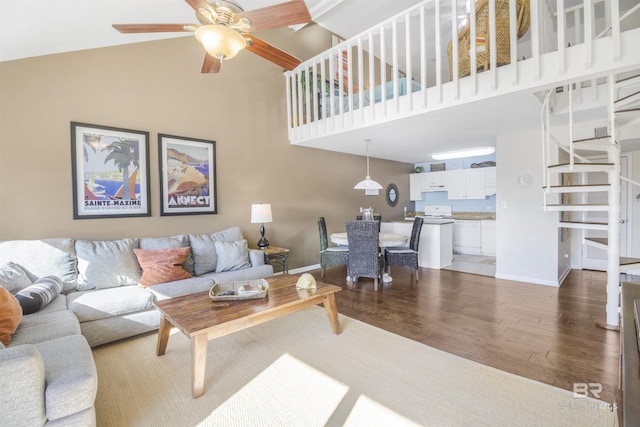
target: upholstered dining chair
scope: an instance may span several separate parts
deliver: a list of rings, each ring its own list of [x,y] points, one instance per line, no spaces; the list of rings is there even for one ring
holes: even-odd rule
[[[418,251],[419,241],[424,219],[420,217],[416,217],[413,224],[409,247],[389,247],[385,248],[385,264],[387,269],[387,273],[390,274],[390,266],[394,265],[401,266],[406,266],[411,268],[411,275],[415,274],[416,281],[419,281],[418,268]]]
[[[337,265],[346,265],[349,257],[349,247],[340,245],[338,246],[329,246],[328,238],[325,219],[324,217],[318,217],[318,223],[320,242],[321,277],[324,278],[326,268]]]
[[[375,219],[373,220],[378,222],[378,232],[380,232],[381,227],[381,223],[382,219],[381,215],[378,215],[374,214],[373,217]],[[363,215],[357,215],[356,218],[356,220],[363,220]]]
[[[382,275],[383,259],[378,246],[378,221],[355,220],[357,221],[346,221],[346,227],[349,246],[349,257],[347,265],[347,276],[351,284],[356,283],[360,277],[368,277],[374,279],[374,291],[378,292],[378,285]]]

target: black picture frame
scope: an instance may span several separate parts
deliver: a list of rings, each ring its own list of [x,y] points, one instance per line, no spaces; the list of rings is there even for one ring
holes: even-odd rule
[[[398,204],[399,194],[397,186],[392,183],[387,186],[386,193],[386,199],[389,206],[394,207]]]
[[[146,217],[151,215],[149,176],[149,132],[108,126],[71,122],[70,132],[71,142],[73,213],[73,219],[95,219],[133,217]]]
[[[158,134],[159,151],[160,192],[161,206],[161,216],[211,214],[217,214],[216,165],[216,142],[212,140],[199,139],[165,134]]]

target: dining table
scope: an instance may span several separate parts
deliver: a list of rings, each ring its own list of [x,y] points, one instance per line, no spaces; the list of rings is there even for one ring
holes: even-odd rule
[[[378,244],[380,248],[398,246],[406,246],[410,237],[402,234],[388,233],[381,232],[378,236]],[[330,238],[331,242],[340,245],[348,246],[348,237],[346,232],[340,232],[336,233],[331,233]],[[388,283],[392,281],[392,277],[388,273],[385,264],[382,280],[383,282]]]

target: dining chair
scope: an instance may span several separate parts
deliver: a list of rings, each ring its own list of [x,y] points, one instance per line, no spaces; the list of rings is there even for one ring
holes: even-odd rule
[[[373,218],[375,219],[373,220],[378,222],[378,232],[380,232],[381,226],[381,222],[382,220],[381,215],[375,215],[374,213]],[[356,218],[356,220],[363,220],[363,215],[357,215]]]
[[[379,250],[378,243],[378,224],[374,221],[356,221],[346,221],[347,238],[349,243],[349,257],[347,265],[347,271],[348,281],[352,284],[356,283],[360,277],[368,277],[374,279],[374,291],[378,292],[378,285],[382,275],[383,258]]]
[[[390,276],[390,267],[393,265],[410,267],[412,276],[415,272],[416,283],[419,279],[418,254],[419,241],[424,219],[420,217],[416,217],[413,224],[409,247],[389,247],[385,248],[385,263],[387,271],[386,271]]]
[[[326,268],[337,265],[346,265],[349,257],[349,250],[348,246],[339,245],[337,246],[329,246],[328,238],[325,219],[324,217],[318,217],[318,224],[320,241],[321,277],[324,278]]]

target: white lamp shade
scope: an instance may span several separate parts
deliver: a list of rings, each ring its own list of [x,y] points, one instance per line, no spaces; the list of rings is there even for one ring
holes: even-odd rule
[[[268,223],[272,222],[272,218],[271,205],[269,204],[252,204],[251,213],[251,223]]]
[[[354,186],[354,189],[365,190],[371,190],[376,189],[378,190],[383,189],[382,185],[375,181],[370,178],[370,176],[366,176],[365,180],[361,181]]]
[[[195,33],[195,37],[203,46],[209,55],[221,59],[228,59],[232,58],[241,50],[246,47],[246,40],[236,31],[222,25],[203,25],[198,28]]]

